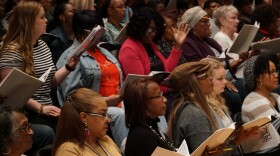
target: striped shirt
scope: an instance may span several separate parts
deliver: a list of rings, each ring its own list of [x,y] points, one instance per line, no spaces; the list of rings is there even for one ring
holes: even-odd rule
[[[52,101],[50,97],[51,87],[52,82],[56,69],[54,64],[52,60],[52,56],[50,51],[48,47],[44,41],[40,40],[38,40],[37,44],[34,46],[33,51],[33,56],[35,71],[35,77],[38,78],[47,71],[49,67],[52,67],[52,69],[46,80],[46,81],[35,93],[32,97],[33,99],[42,104],[48,104],[46,105],[52,104]],[[0,59],[0,69],[5,68],[11,68],[15,67],[21,69],[23,68],[23,59],[18,48],[15,48],[19,45],[15,44],[10,44],[3,51],[2,56]]]
[[[245,123],[246,122],[263,117],[271,115],[271,116],[275,116],[280,117],[280,115],[278,111],[277,111],[269,100],[263,96],[255,92],[251,92],[245,99],[242,106],[242,119]],[[274,93],[271,93],[271,94],[277,102],[278,108],[280,108],[280,96]]]

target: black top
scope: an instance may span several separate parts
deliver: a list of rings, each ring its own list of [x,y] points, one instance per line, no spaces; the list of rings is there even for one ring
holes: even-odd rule
[[[156,148],[158,146],[169,150],[173,150],[172,149],[168,144],[166,141],[160,139],[160,132],[159,132],[157,123],[160,122],[158,118],[154,119],[151,119],[147,120],[146,125],[139,125],[131,127],[130,128],[127,139],[126,143],[125,152],[125,156],[151,156],[151,155]],[[157,135],[147,126],[152,126],[154,130],[159,134]]]

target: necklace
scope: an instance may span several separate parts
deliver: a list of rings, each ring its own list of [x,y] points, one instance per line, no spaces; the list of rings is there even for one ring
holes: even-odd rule
[[[85,141],[85,145],[93,151],[93,152],[99,156],[103,156],[101,155],[90,145]],[[107,156],[111,156],[111,155],[102,145],[102,143],[101,145],[97,139],[98,146],[99,145],[106,155]]]
[[[161,134],[159,134],[155,131],[157,130],[154,130],[152,126],[148,125],[145,123],[144,125],[147,127],[156,135],[164,142],[174,151],[178,151],[177,150],[173,145],[173,143],[171,143],[165,136],[161,136],[165,134],[160,130],[162,129],[157,129],[159,130]]]

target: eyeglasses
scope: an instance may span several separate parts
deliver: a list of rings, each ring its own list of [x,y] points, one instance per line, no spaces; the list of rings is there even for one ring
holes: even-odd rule
[[[103,117],[106,119],[104,120],[108,120],[112,118],[111,117],[108,113],[104,114],[95,113],[89,112],[84,112],[87,114],[93,116]]]
[[[23,125],[19,128],[17,129],[22,133],[30,134],[29,133],[29,132],[31,129],[31,123],[28,123]]]
[[[279,70],[274,70],[276,71],[269,71],[269,73],[267,74],[272,75],[277,75],[278,77],[279,73]]]
[[[152,99],[161,97],[162,99],[163,95],[163,92],[161,91],[160,90],[159,95],[153,97],[149,97],[149,99]]]
[[[210,19],[212,19],[207,17],[202,17],[201,20],[198,21],[201,22],[205,24],[209,24],[210,23]]]
[[[150,27],[147,29],[147,31],[149,34],[156,33],[157,33],[157,29]]]

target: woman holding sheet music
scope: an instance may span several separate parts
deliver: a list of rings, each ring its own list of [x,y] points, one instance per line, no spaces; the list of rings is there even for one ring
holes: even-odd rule
[[[57,86],[70,72],[74,70],[79,59],[75,58],[71,58],[64,67],[56,72],[54,64],[52,61],[51,53],[45,42],[38,39],[46,30],[46,21],[44,9],[40,3],[33,1],[22,1],[15,7],[9,24],[9,28],[4,38],[0,52],[1,56],[0,63],[0,75],[2,80],[9,74],[14,67],[18,68],[31,76],[40,77],[50,66],[52,69],[46,81],[36,92],[31,99],[27,102],[26,107],[29,112],[28,116],[30,121],[33,123],[44,124],[48,125],[55,129],[58,115],[60,115],[60,108],[53,105],[50,95],[51,87]]]
[[[274,63],[273,63],[271,58],[267,56],[254,56],[246,62],[244,71],[245,85],[246,88],[250,93],[245,99],[242,106],[242,119],[245,123],[255,119],[267,116],[271,115],[277,118],[272,123],[279,133],[280,129],[280,98],[279,94],[273,93],[271,92],[278,87],[278,76],[279,72],[276,68]],[[262,153],[267,156],[274,155],[279,155],[280,149],[278,145],[273,146],[275,147],[269,150],[259,151],[258,152]],[[276,149],[276,152],[272,151]]]
[[[188,145],[190,153],[194,152],[199,146],[201,144],[217,130],[221,128],[228,127],[232,123],[231,119],[226,120],[222,120],[217,114],[215,108],[211,107],[208,103],[206,96],[210,94],[214,91],[213,84],[214,75],[210,75],[209,68],[211,71],[211,65],[207,62],[193,62],[189,63],[183,64],[175,68],[172,72],[169,77],[170,81],[173,91],[178,94],[178,98],[173,107],[170,115],[168,123],[169,125],[168,136],[173,139],[175,147],[178,147],[185,138]],[[239,131],[239,132],[235,139],[229,142],[225,142],[225,147],[230,147],[231,151],[224,151],[222,155],[231,155],[236,152],[236,148],[239,144],[245,140],[247,136],[248,136],[256,131],[255,128],[246,132],[244,131]],[[220,93],[222,86],[217,86]],[[231,118],[228,115],[227,118]]]
[[[100,95],[106,98],[106,101],[109,107],[108,112],[112,117],[112,122],[110,125],[112,130],[112,134],[116,144],[120,147],[122,141],[127,135],[128,131],[125,126],[124,119],[124,109],[116,107],[120,101],[120,95],[117,95],[120,89],[121,84],[122,80],[122,72],[121,67],[117,59],[107,50],[98,46],[99,40],[88,49],[88,50],[81,54],[80,61],[78,65],[76,70],[71,73],[58,87],[58,99],[61,106],[66,99],[68,94],[72,92],[74,89],[83,87],[85,88],[89,88],[95,91],[99,92]],[[98,25],[103,26],[103,21],[100,15],[96,11],[90,10],[82,10],[76,12],[73,17],[73,30],[76,38],[73,44],[65,51],[63,53],[56,64],[58,69],[63,68],[65,63],[74,50],[78,47],[89,34],[92,29]]]

